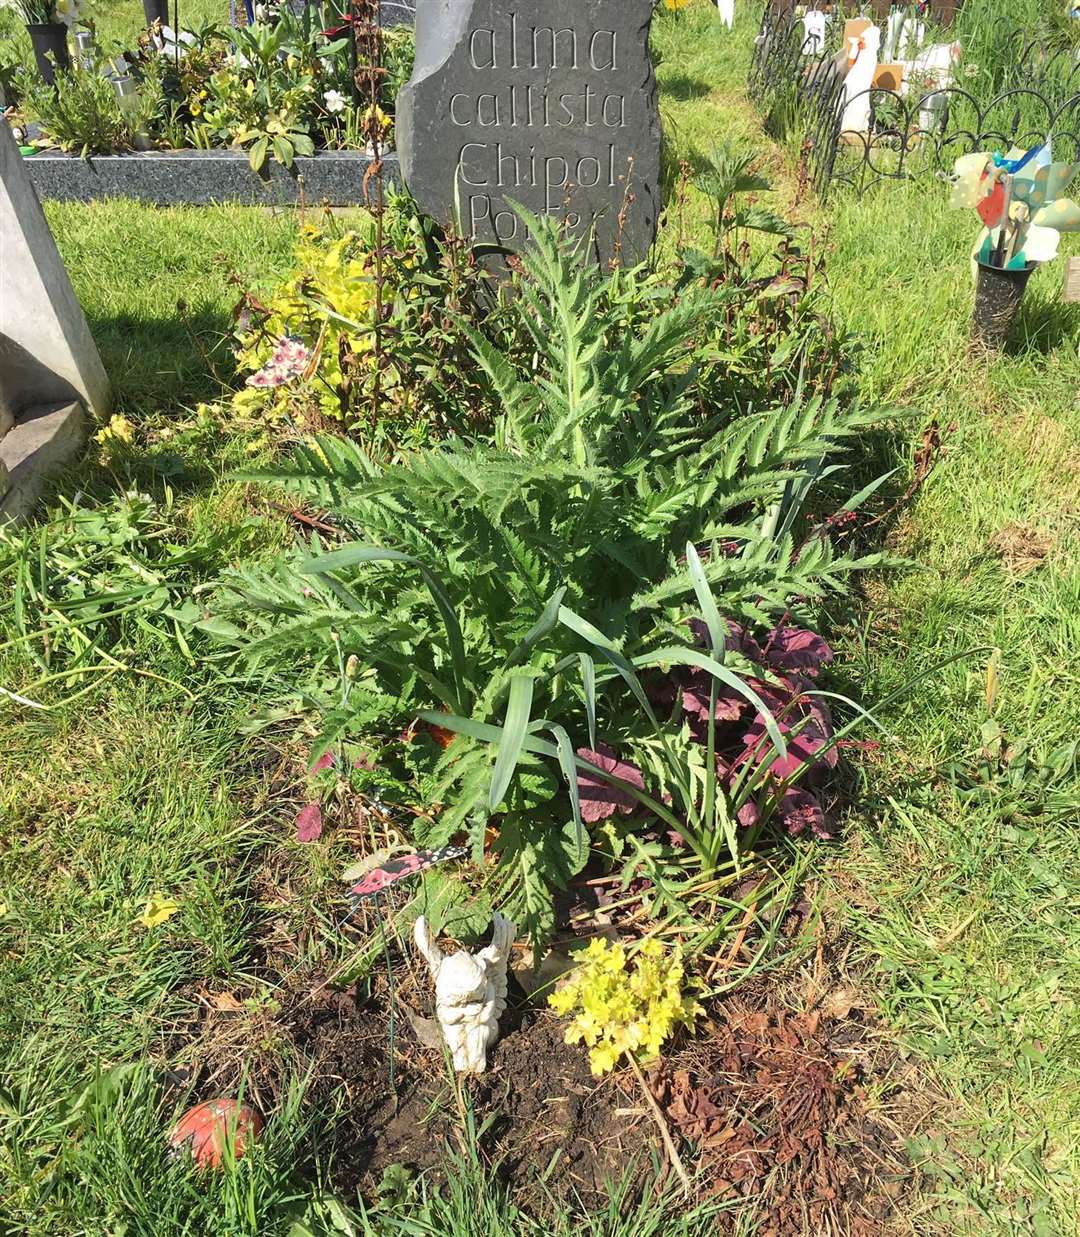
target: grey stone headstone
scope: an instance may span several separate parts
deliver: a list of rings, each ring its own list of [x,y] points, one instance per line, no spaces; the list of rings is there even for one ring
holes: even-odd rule
[[[111,390],[102,363],[11,130],[0,120],[0,419],[17,417],[27,406],[76,400],[100,417],[108,412]]]
[[[384,28],[388,28],[401,25],[411,25],[415,22],[416,0],[380,0],[380,23]]]
[[[618,254],[625,262],[644,258],[654,238],[660,204],[660,126],[656,84],[647,44],[655,0],[416,0],[417,57],[413,75],[400,94],[397,106],[398,144],[405,182],[424,210],[444,224],[457,219],[468,237],[519,249],[528,237],[510,203],[562,219],[569,236],[595,235],[596,257],[605,263]]]

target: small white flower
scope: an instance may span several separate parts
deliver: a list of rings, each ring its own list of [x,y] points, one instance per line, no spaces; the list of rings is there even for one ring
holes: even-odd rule
[[[340,113],[346,106],[347,101],[344,95],[340,91],[334,90],[329,90],[324,93],[323,97],[326,109],[329,113],[333,114]]]
[[[79,19],[81,15],[81,5],[79,0],[56,0],[55,11],[57,17],[70,29]]]

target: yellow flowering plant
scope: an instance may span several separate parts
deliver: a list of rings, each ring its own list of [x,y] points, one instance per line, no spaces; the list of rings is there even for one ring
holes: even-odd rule
[[[572,1016],[565,1037],[567,1043],[584,1042],[589,1049],[590,1068],[597,1077],[611,1070],[625,1054],[643,1062],[657,1057],[663,1045],[680,1026],[691,1027],[703,1010],[693,994],[697,983],[686,978],[680,948],[668,952],[655,938],[646,939],[632,958],[625,947],[597,937],[583,950],[581,962],[567,981],[548,998],[549,1006],[562,1016]]]
[[[460,426],[451,420],[479,403],[476,367],[467,363],[468,342],[460,324],[486,290],[482,273],[467,253],[441,240],[406,197],[389,192],[385,203],[381,265],[375,262],[376,221],[368,215],[354,228],[342,232],[331,218],[324,226],[304,225],[290,276],[268,293],[246,294],[237,312],[237,366],[245,385],[233,395],[232,410],[243,418],[317,429],[332,421],[368,438],[395,437],[399,446],[420,445],[435,433]]]

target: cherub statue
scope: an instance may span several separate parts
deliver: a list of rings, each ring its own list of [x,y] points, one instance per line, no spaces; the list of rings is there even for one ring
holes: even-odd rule
[[[433,940],[425,918],[419,916],[414,927],[414,942],[427,962],[435,982],[437,1020],[451,1052],[455,1071],[480,1074],[486,1069],[486,1052],[498,1036],[498,1020],[506,1006],[508,960],[515,930],[513,923],[497,912],[494,917],[492,944],[474,955],[462,950],[447,958]]]

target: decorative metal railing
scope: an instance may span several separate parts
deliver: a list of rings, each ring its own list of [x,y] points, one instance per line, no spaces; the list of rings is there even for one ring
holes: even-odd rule
[[[1013,52],[1000,72],[978,65],[978,80],[960,86],[954,82],[917,93],[873,87],[848,97],[840,63],[842,21],[832,21],[823,47],[811,53],[801,20],[767,6],[749,70],[750,95],[765,109],[767,126],[778,136],[796,136],[801,142],[812,183],[823,198],[836,183],[862,191],[881,180],[948,175],[957,156],[978,150],[1006,149],[1013,144],[1024,148],[1050,140],[1056,159],[1080,161],[1080,61],[1072,49],[1048,48],[1022,32],[1015,32]],[[869,103],[869,119],[865,130],[844,129],[843,118],[847,107],[862,100]],[[955,79],[967,83],[963,59],[950,69]],[[985,79],[994,91],[988,98],[979,88]],[[1001,46],[1006,40],[987,40],[986,46]]]

